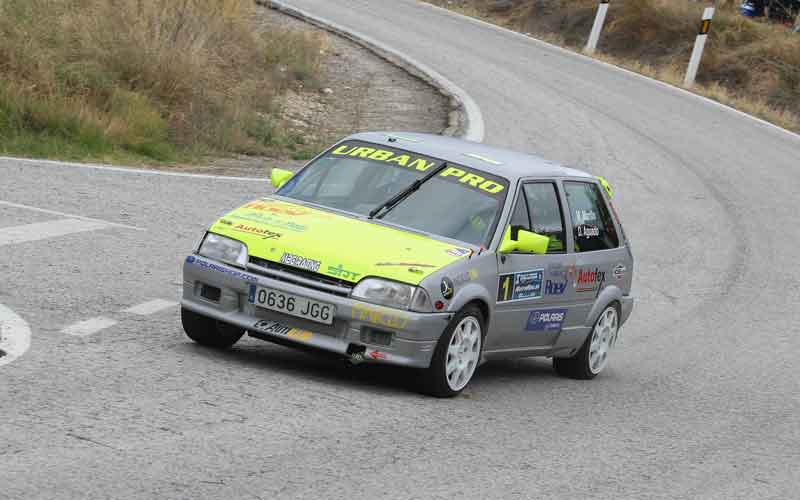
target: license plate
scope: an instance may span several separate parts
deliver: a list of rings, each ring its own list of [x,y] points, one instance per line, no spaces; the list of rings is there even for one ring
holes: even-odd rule
[[[249,302],[259,307],[283,313],[289,315],[329,325],[333,323],[335,312],[335,305],[318,301],[305,297],[273,289],[251,285],[249,296]]]

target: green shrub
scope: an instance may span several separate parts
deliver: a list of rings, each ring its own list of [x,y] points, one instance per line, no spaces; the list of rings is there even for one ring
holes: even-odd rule
[[[0,146],[6,153],[33,154],[30,137],[40,136],[48,154],[57,157],[59,144],[73,156],[84,150],[88,158],[140,157],[141,161],[166,161],[211,153],[263,153],[284,148],[276,123],[275,98],[292,84],[314,85],[319,68],[324,40],[318,36],[276,30],[260,32],[253,21],[255,4],[250,0],[0,0]],[[68,146],[69,141],[83,141],[83,145]]]

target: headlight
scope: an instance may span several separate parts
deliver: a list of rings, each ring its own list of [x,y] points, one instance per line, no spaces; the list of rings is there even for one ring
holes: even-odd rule
[[[430,298],[424,289],[397,282],[374,278],[367,278],[358,283],[351,293],[351,297],[361,299],[367,302],[397,308],[422,312],[432,312]]]
[[[198,251],[201,256],[220,261],[243,268],[246,267],[248,260],[248,250],[245,244],[239,241],[211,233],[207,233]]]

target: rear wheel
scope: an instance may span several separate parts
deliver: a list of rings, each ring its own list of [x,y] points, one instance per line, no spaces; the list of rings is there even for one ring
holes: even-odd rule
[[[619,330],[619,316],[617,308],[612,304],[605,308],[596,322],[594,328],[577,354],[570,358],[553,358],[554,369],[560,375],[571,378],[587,380],[592,379],[596,376],[607,366],[609,353],[616,343]]]
[[[186,309],[182,307],[181,312],[182,324],[185,332],[190,339],[199,344],[210,347],[221,349],[229,347],[236,343],[243,335],[245,331],[240,328],[194,312]]]
[[[438,342],[430,367],[423,371],[421,391],[437,397],[452,397],[461,393],[471,380],[480,361],[484,328],[484,320],[481,311],[475,305],[468,305],[453,318]]]

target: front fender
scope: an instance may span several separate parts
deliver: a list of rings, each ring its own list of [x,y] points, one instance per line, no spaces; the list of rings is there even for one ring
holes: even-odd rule
[[[462,309],[467,303],[477,300],[484,302],[490,317],[493,311],[492,305],[493,303],[491,296],[486,288],[478,283],[470,283],[465,285],[459,290],[458,290],[449,304],[448,311],[455,313]],[[487,325],[487,329],[490,318],[485,318]]]

